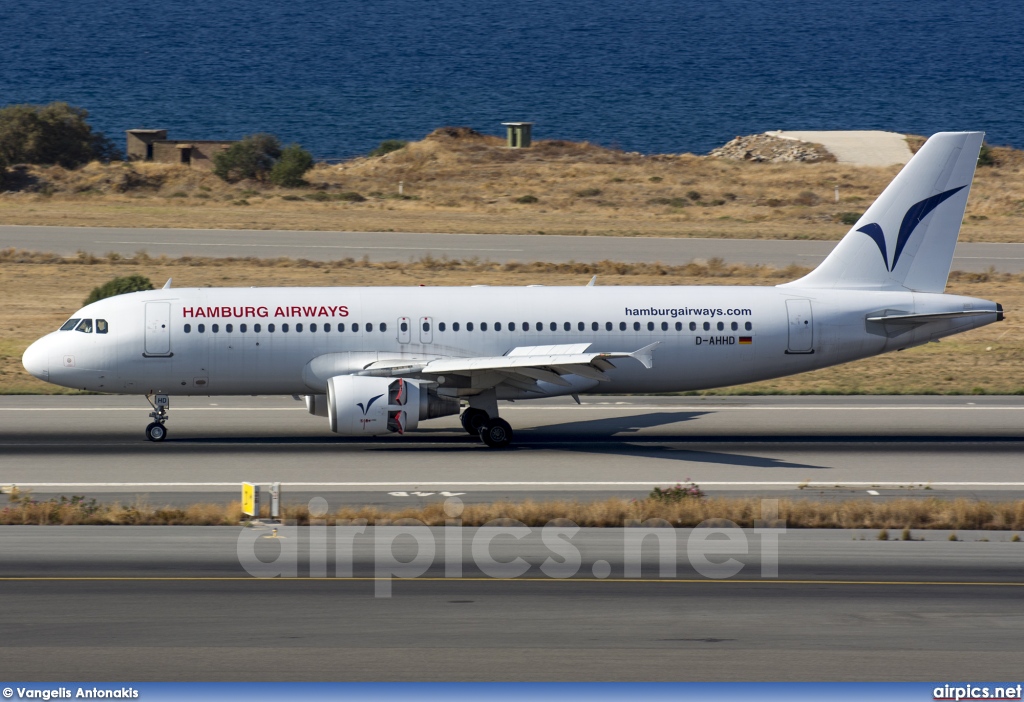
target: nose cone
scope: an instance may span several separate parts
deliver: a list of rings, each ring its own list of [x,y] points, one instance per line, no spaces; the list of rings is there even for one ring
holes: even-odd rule
[[[22,361],[24,368],[32,375],[37,378],[45,381],[49,381],[49,360],[44,338],[40,339],[29,346],[23,354]]]

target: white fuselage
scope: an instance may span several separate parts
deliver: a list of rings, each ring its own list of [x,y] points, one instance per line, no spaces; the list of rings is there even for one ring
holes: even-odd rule
[[[664,287],[276,288],[163,289],[120,296],[95,303],[75,313],[74,318],[105,320],[109,331],[103,334],[58,330],[37,341],[25,354],[25,365],[34,375],[64,386],[102,392],[175,395],[306,394],[324,392],[323,381],[309,371],[310,362],[328,357],[338,372],[350,372],[377,359],[499,357],[514,348],[587,343],[593,350],[629,352],[657,341],[651,369],[630,358],[616,360],[605,382],[575,377],[570,387],[549,386],[546,395],[593,392],[634,393],[685,391],[739,384],[812,370],[915,345],[997,321],[996,303],[951,295],[911,292],[805,289],[790,287]],[[889,314],[937,314],[969,310],[989,313],[897,327],[867,321],[868,317]],[[540,396],[498,384],[498,400]]]

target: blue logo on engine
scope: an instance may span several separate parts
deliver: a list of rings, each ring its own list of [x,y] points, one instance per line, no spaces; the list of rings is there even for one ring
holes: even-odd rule
[[[943,202],[967,186],[965,185],[938,194],[925,199],[912,206],[905,215],[901,223],[892,262],[889,264],[885,235],[880,225],[873,223],[861,227],[856,231],[864,233],[874,240],[880,251],[888,271],[892,272],[896,266],[905,247],[916,228],[924,218]]]
[[[362,402],[356,404],[362,411],[364,416],[366,416],[373,403],[378,399],[384,395],[382,394],[372,398],[367,402],[365,408]]]

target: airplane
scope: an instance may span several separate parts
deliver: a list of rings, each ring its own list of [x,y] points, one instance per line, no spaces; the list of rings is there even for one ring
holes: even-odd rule
[[[775,286],[650,286],[506,287],[402,287],[170,288],[125,294],[88,304],[25,351],[22,364],[31,375],[57,385],[90,391],[145,395],[152,408],[145,436],[153,442],[166,439],[171,396],[280,394],[303,398],[310,414],[328,418],[331,431],[349,438],[409,434],[429,419],[459,415],[464,429],[493,448],[509,446],[514,430],[499,414],[498,401],[599,394],[695,391],[786,376],[916,346],[1004,319],[1001,304],[944,292],[983,137],[982,132],[949,132],[932,135],[819,266],[799,280]]]

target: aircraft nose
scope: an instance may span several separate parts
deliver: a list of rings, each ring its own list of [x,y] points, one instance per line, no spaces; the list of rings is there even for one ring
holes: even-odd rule
[[[32,375],[37,378],[45,381],[49,381],[49,361],[46,346],[42,338],[29,346],[23,354],[22,361],[24,368]]]

